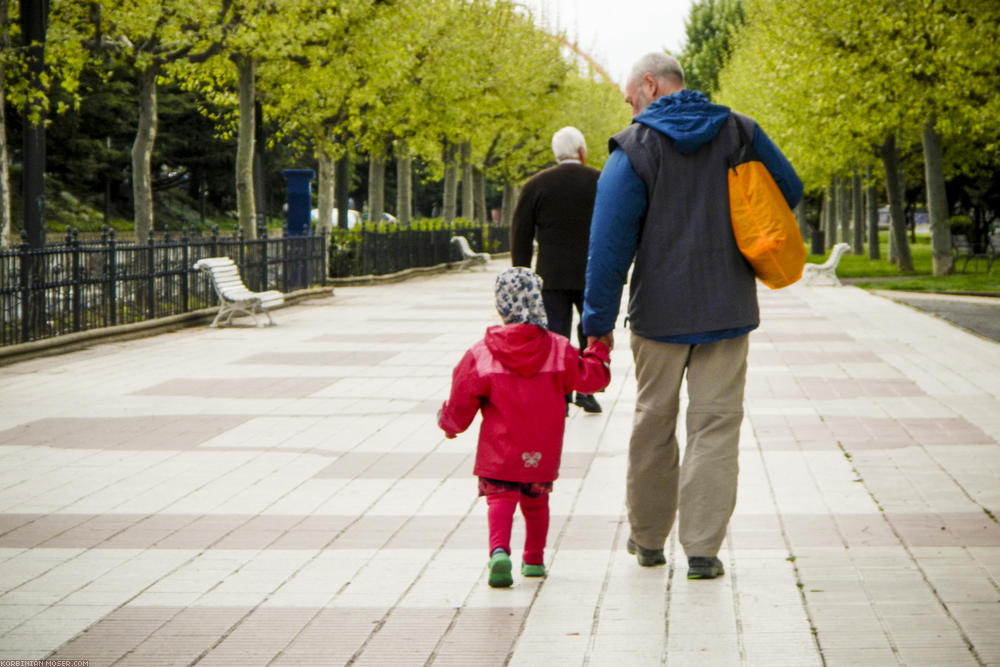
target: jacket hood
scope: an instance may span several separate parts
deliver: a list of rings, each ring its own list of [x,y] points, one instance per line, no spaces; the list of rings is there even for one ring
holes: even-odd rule
[[[505,367],[523,377],[532,377],[538,373],[549,356],[552,340],[547,330],[534,324],[513,324],[488,327],[485,338],[485,345],[495,359]]]
[[[682,153],[687,154],[695,152],[703,145],[714,139],[730,114],[730,109],[724,106],[712,104],[705,95],[697,91],[685,89],[670,95],[661,97],[648,105],[633,121],[643,124],[672,139],[676,148]]]

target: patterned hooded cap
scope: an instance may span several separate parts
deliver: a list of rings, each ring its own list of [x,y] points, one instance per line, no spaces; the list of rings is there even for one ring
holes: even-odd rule
[[[502,272],[497,278],[495,284],[496,308],[505,324],[527,323],[547,329],[548,325],[546,313],[541,293],[542,279],[530,269],[523,267],[512,267]]]

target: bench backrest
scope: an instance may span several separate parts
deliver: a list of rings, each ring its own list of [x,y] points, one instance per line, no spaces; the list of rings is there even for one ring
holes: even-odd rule
[[[243,295],[249,291],[242,280],[238,268],[230,257],[215,257],[213,258],[204,258],[195,263],[194,268],[209,274],[217,294],[222,298],[231,298],[236,294]]]
[[[467,240],[464,236],[453,236],[451,240],[453,243],[457,243],[462,251],[464,255],[470,255],[474,254]]]
[[[839,262],[842,255],[850,250],[850,245],[846,243],[838,243],[833,247],[830,255],[826,261],[819,267],[823,269],[830,269],[836,267]]]

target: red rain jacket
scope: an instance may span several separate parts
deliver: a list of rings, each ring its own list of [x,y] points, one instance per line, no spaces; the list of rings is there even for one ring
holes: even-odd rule
[[[477,412],[483,411],[474,474],[494,479],[519,482],[553,482],[558,475],[565,424],[565,395],[571,392],[594,393],[606,387],[610,380],[608,347],[600,341],[590,345],[581,356],[565,337],[531,324],[511,324],[488,327],[485,338],[469,349],[454,370],[450,397],[439,412],[439,425],[449,436],[465,431],[471,424]]]

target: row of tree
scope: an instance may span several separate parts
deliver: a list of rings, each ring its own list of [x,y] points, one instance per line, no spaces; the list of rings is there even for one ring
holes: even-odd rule
[[[859,254],[863,253],[861,226],[864,219],[861,192],[868,188],[870,202],[877,200],[872,188],[883,183],[891,216],[890,259],[898,262],[901,270],[912,270],[903,211],[904,183],[922,177],[930,220],[934,274],[941,275],[954,271],[948,218],[960,207],[973,214],[977,236],[985,235],[998,212],[1000,160],[1000,2],[974,0],[698,0],[692,10],[682,62],[687,66],[693,86],[707,90],[717,101],[754,116],[784,150],[815,197],[824,199],[824,221],[848,221],[839,234]],[[877,237],[869,233],[870,252],[878,255]],[[828,233],[836,233],[836,224],[825,223]],[[922,174],[915,174],[912,165],[922,163]]]
[[[52,0],[49,8],[42,74],[30,78],[31,50],[21,31],[20,10],[34,3],[0,1],[0,110],[4,96],[24,119],[59,122],[123,75],[133,81],[138,111],[130,157],[135,233],[143,241],[153,229],[154,153],[161,110],[159,92],[168,84],[196,95],[219,136],[235,138],[235,192],[239,223],[246,237],[255,237],[258,221],[254,169],[261,170],[260,115],[268,120],[270,142],[307,152],[317,165],[319,221],[330,221],[334,205],[346,209],[346,171],[336,172],[352,154],[369,160],[369,214],[377,221],[385,209],[385,173],[389,160],[396,161],[396,214],[404,223],[411,217],[413,159],[418,159],[443,186],[442,217],[485,218],[486,180],[503,184],[508,212],[518,183],[550,161],[549,137],[560,126],[572,124],[599,141],[628,122],[619,90],[573,56],[562,37],[539,30],[524,8],[512,0],[225,0],[197,4],[186,0]],[[0,220],[5,241],[11,222],[9,175],[0,172]],[[9,163],[7,143],[0,141],[0,165]],[[8,133],[0,114],[0,138]]]

